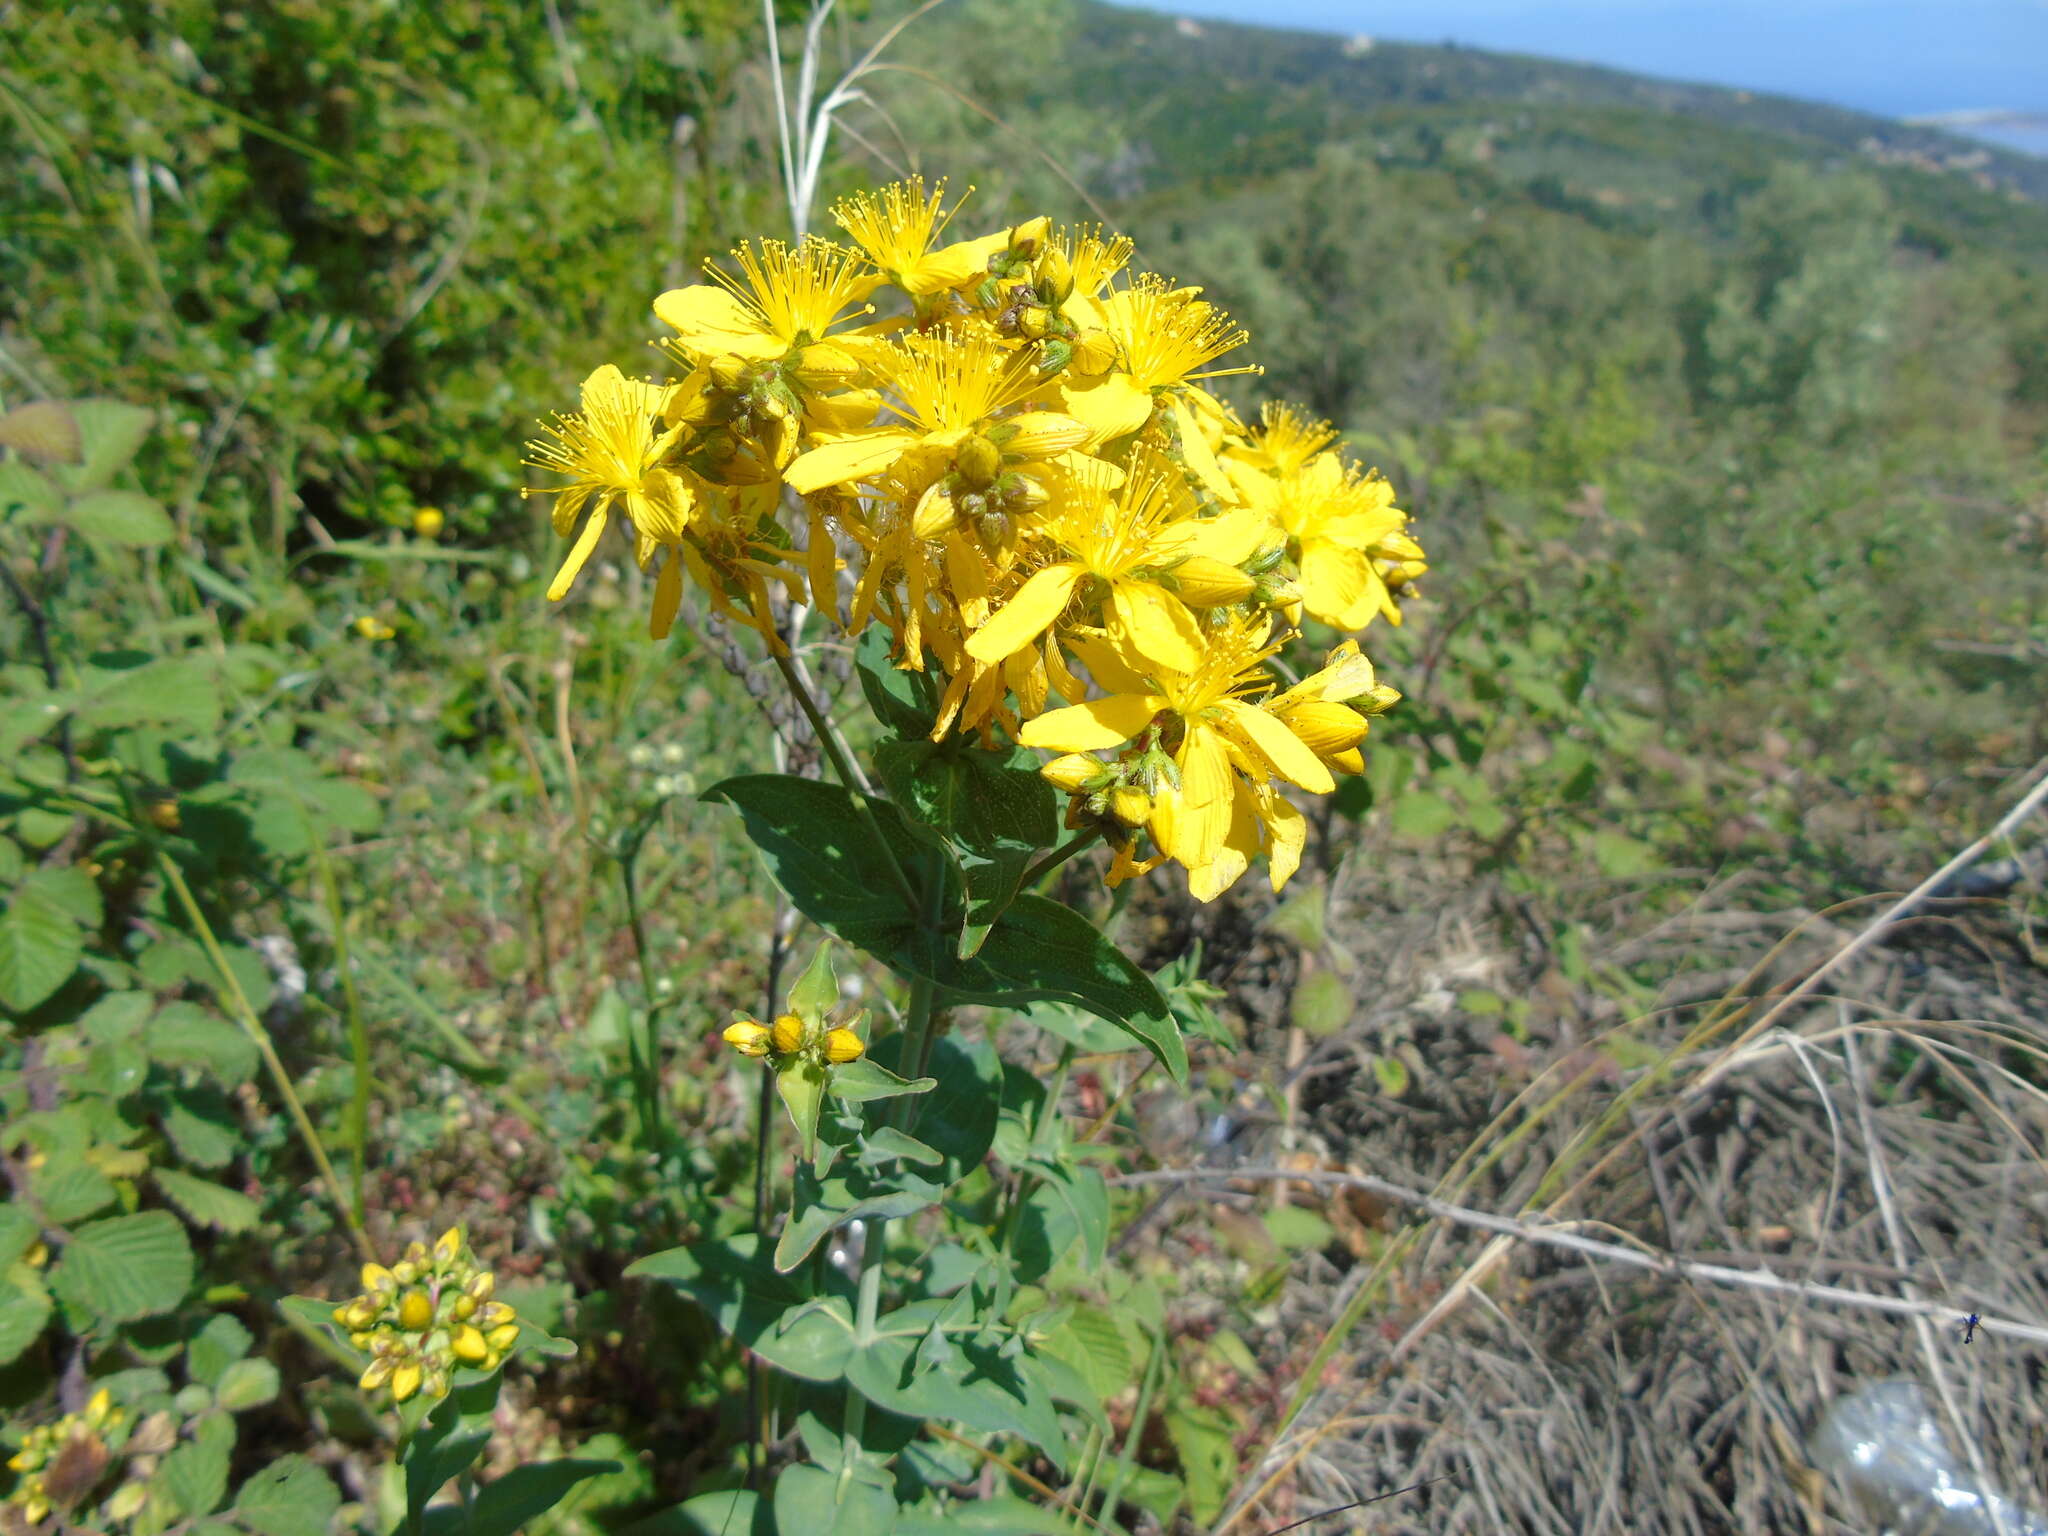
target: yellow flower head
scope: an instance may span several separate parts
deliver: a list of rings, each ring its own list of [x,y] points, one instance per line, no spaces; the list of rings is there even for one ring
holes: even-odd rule
[[[1096,298],[1126,265],[1135,248],[1131,239],[1121,234],[1105,235],[1101,225],[1061,228],[1052,238],[1049,249],[1063,259],[1071,275],[1072,293],[1086,299]]]
[[[1233,325],[1226,313],[1198,297],[1199,289],[1170,289],[1165,280],[1147,273],[1130,287],[1105,296],[1100,304],[1108,334],[1116,342],[1125,370],[1139,387],[1154,390],[1208,378],[1263,371],[1255,363],[1204,371],[1206,365],[1249,340],[1247,332]]]
[[[831,214],[880,271],[914,300],[960,287],[986,274],[988,258],[1006,248],[1006,232],[932,249],[932,245],[973,189],[947,210],[943,205],[945,185],[943,178],[927,193],[921,176],[885,185],[873,194],[857,193],[832,205]]]
[[[1240,457],[1257,467],[1285,475],[1297,471],[1336,440],[1339,434],[1329,422],[1314,419],[1291,405],[1269,401],[1262,408],[1261,427]]]
[[[872,291],[873,279],[863,273],[860,255],[833,243],[808,236],[794,248],[776,239],[742,244],[732,251],[738,274],[708,263],[705,270],[714,281],[664,293],[654,301],[656,316],[679,331],[670,347],[696,363],[734,356],[748,360],[780,359],[823,338]]]

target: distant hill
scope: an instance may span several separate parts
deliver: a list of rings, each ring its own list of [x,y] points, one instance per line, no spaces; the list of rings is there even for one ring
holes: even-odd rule
[[[1063,95],[1087,92],[1126,102],[1171,142],[1202,145],[1204,175],[1230,177],[1278,169],[1323,139],[1355,137],[1388,109],[1462,107],[1475,104],[1630,109],[1777,135],[1817,153],[1854,154],[1881,164],[1945,173],[1990,193],[2016,193],[2048,206],[2048,159],[2008,151],[1941,130],[1832,106],[1714,86],[1678,83],[1605,68],[1461,47],[1393,43],[1329,34],[1184,19],[1090,3],[1082,5],[1057,88]]]

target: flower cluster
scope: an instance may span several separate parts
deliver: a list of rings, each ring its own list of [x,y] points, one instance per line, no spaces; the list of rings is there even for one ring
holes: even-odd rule
[[[808,1057],[817,1063],[839,1065],[859,1059],[865,1052],[865,1044],[857,1032],[844,1026],[831,1026],[822,1018],[807,1020],[794,1012],[780,1014],[770,1026],[751,1019],[737,1020],[723,1031],[722,1039],[743,1055],[778,1059]]]
[[[494,1299],[495,1278],[476,1263],[458,1226],[442,1233],[431,1249],[414,1241],[396,1266],[365,1263],[360,1274],[364,1293],[333,1310],[333,1321],[348,1333],[350,1344],[373,1357],[358,1383],[365,1392],[388,1388],[393,1401],[401,1403],[423,1390],[434,1399],[447,1396],[453,1371],[461,1366],[487,1372],[501,1364],[520,1332],[513,1307]]]
[[[56,1511],[69,1511],[88,1497],[108,1473],[127,1417],[123,1409],[114,1405],[108,1389],[97,1389],[83,1411],[66,1415],[54,1423],[29,1429],[22,1446],[6,1463],[19,1479],[5,1504],[29,1525],[39,1524]],[[122,1501],[130,1506],[115,1517],[124,1519],[135,1511],[131,1500]]]
[[[1369,717],[1396,699],[1349,640],[1310,678],[1282,690],[1271,660],[1307,619],[1345,633],[1401,617],[1400,600],[1426,566],[1388,483],[1341,458],[1330,426],[1270,404],[1251,426],[1206,385],[1255,366],[1223,363],[1248,337],[1198,290],[1127,270],[1132,242],[1095,228],[1055,229],[1043,217],[974,239],[947,242],[944,191],[913,180],[841,201],[832,213],[850,241],[751,242],[705,283],[660,295],[653,310],[676,333],[659,344],[678,372],[670,381],[634,380],[607,364],[583,382],[581,409],[545,425],[528,462],[569,482],[554,493],[555,530],[575,542],[548,595],[563,597],[614,519],[626,523],[639,566],[656,570],[650,631],[659,639],[674,623],[686,572],[715,608],[781,649],[774,594],[832,617],[853,632],[886,624],[898,664],[942,679],[935,739],[960,730],[1060,752],[1045,771],[1070,797],[1070,825],[1098,827],[1116,850],[1112,881],[1170,858],[1185,866],[1195,895],[1213,898],[1265,852],[1276,890],[1298,863],[1303,821],[1282,790],[1331,791],[1334,771],[1356,771]]]

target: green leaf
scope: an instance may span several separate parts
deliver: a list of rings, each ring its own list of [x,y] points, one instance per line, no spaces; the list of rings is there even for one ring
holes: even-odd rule
[[[33,520],[40,522],[53,517],[62,507],[62,494],[47,478],[17,458],[0,463],[0,516],[4,516],[17,507],[25,509]]]
[[[86,730],[123,730],[144,723],[211,729],[220,722],[221,704],[216,665],[203,654],[161,661],[139,652],[112,652],[91,657],[81,681],[81,699],[76,718]]]
[[[905,1095],[930,1092],[937,1080],[928,1077],[911,1080],[903,1078],[876,1063],[867,1055],[853,1061],[837,1065],[829,1070],[826,1090],[831,1096],[850,1102],[866,1102]]]
[[[192,1438],[179,1444],[164,1457],[153,1483],[162,1488],[180,1517],[189,1518],[211,1513],[225,1496],[230,1459],[237,1438],[233,1422],[227,1415],[210,1414],[198,1420]]]
[[[1041,776],[1037,755],[1019,747],[989,752],[958,739],[939,744],[922,739],[882,743],[875,751],[876,766],[893,799],[903,810],[969,846],[984,851],[1009,843],[1032,851],[1050,846],[1060,834],[1058,804],[1054,788]]]
[[[896,1528],[897,1504],[889,1492],[857,1478],[841,1479],[822,1468],[805,1462],[784,1468],[775,1480],[774,1509],[777,1530],[787,1532],[831,1533],[835,1536],[890,1536]]]
[[[241,1028],[192,1002],[172,1002],[159,1011],[147,1027],[146,1042],[152,1058],[164,1066],[197,1068],[209,1074],[224,1087],[235,1087],[254,1075],[259,1059],[256,1046]]]
[[[1442,796],[1419,790],[1402,793],[1392,804],[1391,819],[1393,830],[1404,839],[1419,842],[1429,841],[1440,837],[1458,824],[1458,812],[1450,801]]]
[[[104,1174],[84,1160],[82,1149],[52,1152],[42,1166],[31,1175],[32,1188],[46,1215],[53,1222],[65,1225],[76,1223],[113,1203],[117,1195],[116,1187]]]
[[[1045,1186],[1064,1206],[1074,1222],[1082,1245],[1080,1261],[1089,1271],[1098,1271],[1105,1262],[1110,1214],[1108,1187],[1100,1171],[1086,1164],[1054,1164],[1041,1162],[1030,1165],[1045,1181]]]
[[[8,1365],[21,1356],[40,1336],[54,1310],[50,1297],[26,1265],[0,1275],[0,1366]]]
[[[213,1089],[175,1090],[164,1116],[163,1127],[180,1159],[198,1168],[219,1168],[231,1161],[240,1145],[240,1134],[225,1100]]]
[[[897,669],[891,657],[892,637],[885,625],[869,625],[855,649],[855,666],[862,692],[877,720],[900,737],[927,738],[936,721],[938,692],[930,672]]]
[[[626,1527],[618,1536],[775,1536],[770,1506],[749,1490],[731,1490],[700,1495]]]
[[[245,1357],[253,1341],[250,1331],[231,1314],[221,1313],[210,1318],[191,1339],[187,1346],[186,1369],[192,1380],[208,1387],[216,1386],[229,1366]]]
[[[993,1107],[1000,1099],[1003,1067],[994,1049],[986,1040],[948,1036],[934,1043],[928,1068],[936,1085],[918,1107],[915,1131],[918,1139],[938,1152],[945,1162],[932,1178],[943,1185],[953,1184],[980,1166],[993,1142],[997,1120]],[[897,1067],[906,1038],[898,1033],[881,1042],[874,1052],[884,1067]]]
[[[260,1213],[259,1202],[244,1193],[177,1170],[158,1168],[151,1171],[159,1190],[195,1225],[209,1227],[230,1234],[244,1232],[254,1225]]]
[[[705,1309],[723,1333],[750,1347],[761,1334],[807,1300],[806,1288],[777,1271],[758,1250],[759,1238],[750,1233],[659,1252],[637,1261],[624,1271],[627,1277],[662,1281],[674,1286]]]
[[[70,977],[85,953],[84,935],[75,919],[40,886],[33,875],[16,892],[5,914],[0,916],[0,1004],[17,1013],[27,1013],[53,995]]]
[[[340,1495],[323,1470],[300,1455],[286,1455],[245,1480],[237,1494],[233,1511],[238,1521],[259,1536],[327,1536],[340,1505]]]
[[[807,1162],[815,1160],[817,1153],[817,1128],[824,1097],[826,1066],[802,1056],[783,1058],[772,1070],[778,1095],[782,1100],[798,1136],[800,1156]]]
[[[158,501],[135,491],[103,490],[72,501],[59,516],[61,520],[89,538],[129,548],[159,547],[175,538],[175,526]]]
[[[26,1207],[13,1201],[0,1203],[0,1272],[24,1257],[40,1236],[39,1223]]]
[[[149,1211],[95,1221],[74,1230],[52,1275],[52,1285],[63,1296],[108,1324],[168,1313],[178,1305],[193,1284],[194,1258],[182,1227],[168,1211]]]
[[[58,478],[74,494],[89,492],[109,484],[116,474],[127,466],[147,436],[155,417],[149,409],[109,399],[83,399],[66,402],[79,431],[83,449],[83,463],[58,470]]]
[[[237,1360],[227,1367],[216,1390],[218,1404],[231,1413],[240,1412],[275,1400],[280,1390],[279,1370],[269,1360],[261,1358]]]
[[[1005,1005],[1046,999],[1075,1003],[1118,1025],[1144,1045],[1181,1085],[1186,1083],[1187,1055],[1181,1033],[1155,983],[1082,915],[1047,898],[1020,894],[991,933],[978,958],[997,983],[997,994],[972,999]]]
[[[773,1326],[762,1331],[752,1346],[756,1354],[778,1369],[813,1381],[834,1382],[844,1376],[847,1363],[856,1353],[851,1308],[843,1297],[833,1296],[806,1303],[792,1309]]]
[[[430,1536],[510,1536],[555,1506],[579,1482],[620,1469],[616,1460],[566,1459],[521,1465],[482,1487],[467,1513],[460,1505],[439,1505],[428,1510],[425,1528]]]
[[[882,1162],[900,1160],[922,1165],[937,1165],[943,1162],[943,1155],[925,1143],[891,1126],[883,1126],[867,1131],[862,1135],[860,1156],[863,1164],[878,1164]]]
[[[495,1372],[480,1381],[457,1385],[426,1416],[410,1442],[404,1460],[407,1510],[415,1516],[425,1509],[429,1500],[450,1480],[471,1467],[493,1434],[493,1419],[501,1376]]]
[[[787,994],[791,1010],[808,1017],[822,1018],[838,1007],[841,994],[832,958],[830,940],[820,943],[811,960]]]
[[[874,1404],[914,1419],[935,1419],[984,1432],[1014,1434],[1023,1438],[1057,1467],[1065,1468],[1068,1457],[1067,1439],[1052,1399],[1026,1353],[1006,1360],[995,1348],[961,1342],[944,1362],[919,1369],[918,1350],[927,1329],[921,1327],[913,1334],[884,1332],[872,1346],[851,1353],[843,1368],[847,1381]]]
[[[1349,1022],[1355,1005],[1351,990],[1342,977],[1331,970],[1321,969],[1302,977],[1294,989],[1289,1007],[1291,1021],[1310,1036],[1320,1038],[1335,1034]]]
[[[67,917],[83,928],[98,928],[104,920],[104,908],[100,890],[85,869],[75,866],[40,869],[27,876],[16,890],[15,901],[33,900]]]
[[[1291,1251],[1320,1250],[1333,1239],[1334,1230],[1329,1222],[1315,1212],[1296,1206],[1285,1206],[1266,1212],[1264,1219],[1268,1232],[1281,1247]]]
[[[1408,1069],[1402,1061],[1393,1056],[1376,1056],[1373,1060],[1373,1070],[1383,1092],[1392,1097],[1399,1097],[1405,1093],[1410,1081]]]
[[[775,1267],[787,1273],[801,1264],[815,1246],[834,1227],[861,1217],[898,1218],[916,1213],[935,1203],[943,1191],[943,1185],[906,1173],[884,1178],[860,1168],[847,1177],[820,1179],[808,1165],[799,1165],[794,1183],[792,1211],[775,1248]]]
[[[1219,1514],[1234,1482],[1237,1467],[1233,1421],[1218,1409],[1176,1405],[1164,1415],[1167,1432],[1175,1445],[1187,1491],[1190,1514],[1198,1525],[1208,1526]]]
[[[983,1533],[987,1536],[1072,1536],[1074,1524],[1054,1509],[1033,1505],[1017,1499],[999,1496],[992,1499],[975,1499],[957,1502],[941,1514],[915,1510],[899,1510],[894,1527],[895,1536],[955,1536],[959,1533]]]

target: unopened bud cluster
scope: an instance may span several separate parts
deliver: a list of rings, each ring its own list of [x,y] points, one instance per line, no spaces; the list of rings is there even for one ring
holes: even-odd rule
[[[105,1477],[124,1436],[127,1414],[114,1404],[106,1388],[97,1390],[82,1411],[66,1415],[52,1424],[30,1428],[22,1446],[6,1463],[19,1479],[4,1504],[30,1525],[40,1524],[54,1512],[67,1514],[90,1496]],[[119,1514],[110,1507],[109,1514],[121,1520],[134,1513],[133,1505]]]
[[[447,1395],[455,1369],[496,1370],[520,1334],[514,1308],[494,1298],[495,1278],[476,1263],[458,1226],[443,1233],[431,1249],[415,1241],[394,1267],[368,1262],[360,1271],[364,1293],[333,1310],[333,1321],[348,1333],[349,1342],[372,1357],[358,1384],[368,1393],[388,1388],[393,1402],[402,1403],[422,1391],[434,1399]]]
[[[823,1019],[808,1020],[793,1012],[780,1015],[768,1026],[749,1018],[736,1021],[723,1031],[723,1040],[746,1056],[773,1058],[776,1065],[807,1058],[821,1064],[840,1065],[860,1058],[866,1050],[861,1037],[851,1028],[830,1025]]]

